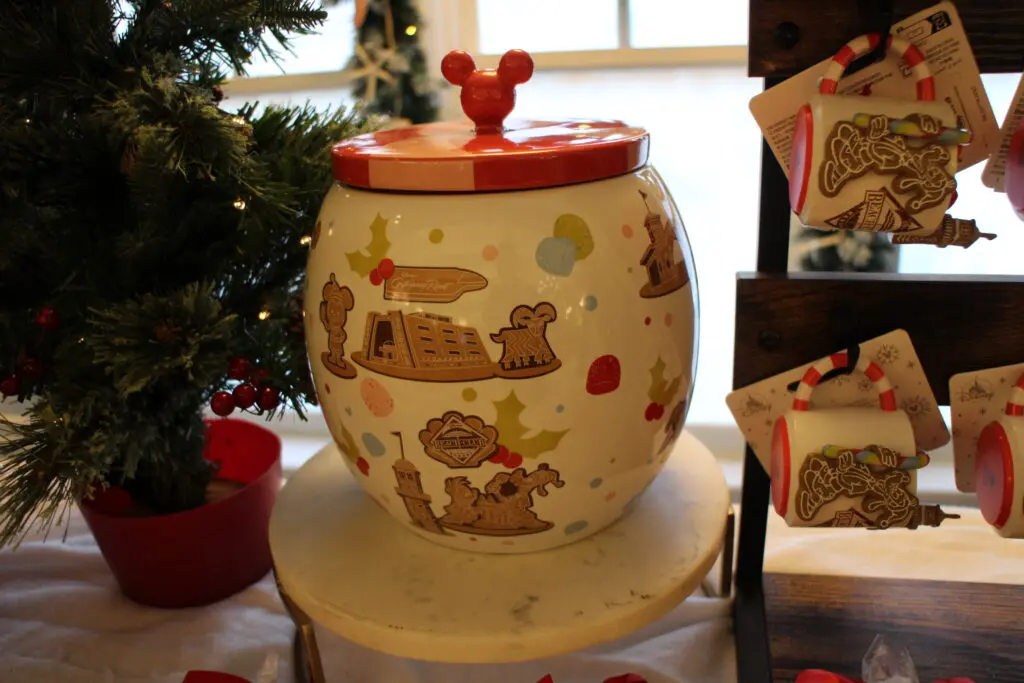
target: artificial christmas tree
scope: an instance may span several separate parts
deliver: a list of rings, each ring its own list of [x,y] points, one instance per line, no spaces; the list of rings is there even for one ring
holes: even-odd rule
[[[312,32],[325,16],[316,3],[303,0],[6,0],[0,6],[0,334],[0,389],[23,403],[26,420],[0,425],[0,546],[16,542],[35,518],[49,526],[66,506],[109,484],[129,492],[137,514],[160,515],[202,507],[218,469],[205,457],[204,405],[223,415],[241,407],[273,417],[285,403],[299,413],[314,397],[301,330],[301,284],[318,205],[332,181],[328,145],[362,131],[365,125],[346,112],[246,105],[234,113],[222,109],[220,85],[229,72],[241,74],[254,52],[272,56],[290,34]]]
[[[405,119],[414,124],[433,122],[437,117],[437,104],[435,92],[440,84],[432,79],[420,41],[419,33],[422,28],[422,20],[413,0],[356,0],[356,52],[347,66],[362,74],[355,88],[355,93],[368,113],[388,116],[397,119]]]

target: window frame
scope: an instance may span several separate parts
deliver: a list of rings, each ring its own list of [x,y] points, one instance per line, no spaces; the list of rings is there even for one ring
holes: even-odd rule
[[[629,0],[618,0],[619,48],[599,50],[531,52],[536,69],[547,71],[581,71],[622,68],[653,68],[675,66],[742,65],[747,63],[747,45],[728,45],[693,47],[635,48],[630,46]],[[461,49],[472,54],[479,68],[496,68],[500,54],[480,54],[477,0],[418,0],[418,7],[424,23],[420,40],[429,64],[437,64],[450,49]],[[319,72],[229,79],[224,86],[225,93],[234,98],[250,98],[268,93],[283,94],[337,89],[353,83],[359,76],[358,69],[342,69]],[[440,118],[459,118],[461,113],[452,89],[442,89]]]

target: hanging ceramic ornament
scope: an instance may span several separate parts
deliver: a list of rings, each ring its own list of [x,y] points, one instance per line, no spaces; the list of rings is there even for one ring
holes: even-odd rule
[[[972,222],[947,219],[945,212],[955,200],[958,147],[971,141],[970,132],[957,127],[957,117],[949,103],[935,100],[935,82],[921,50],[903,38],[887,36],[888,54],[905,62],[916,83],[916,100],[835,94],[844,70],[856,59],[872,52],[882,39],[876,33],[855,38],[836,54],[820,83],[818,94],[797,111],[789,174],[791,207],[805,227],[827,230],[857,230],[894,233],[894,242],[967,246],[980,237],[995,237],[979,232]]]
[[[929,455],[917,449],[913,425],[906,412],[898,408],[894,390],[880,365],[867,358],[861,358],[854,368],[868,378],[877,392],[878,408],[856,407],[811,410],[811,395],[824,375],[848,366],[848,352],[840,352],[822,359],[807,370],[796,392],[790,412],[776,419],[771,448],[771,478],[773,507],[789,526],[816,527],[916,528],[920,526],[937,526],[948,516],[936,507],[921,505],[916,494],[916,471],[929,463]]]

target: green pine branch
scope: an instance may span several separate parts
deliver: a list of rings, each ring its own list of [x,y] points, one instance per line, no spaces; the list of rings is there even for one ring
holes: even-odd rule
[[[229,358],[246,357],[267,373],[264,384],[280,394],[282,407],[265,412],[268,419],[315,401],[302,332],[301,300],[308,241],[322,200],[332,181],[329,145],[368,129],[367,121],[350,112],[250,105],[228,112],[215,101],[213,89],[230,71],[241,71],[254,53],[287,46],[288,35],[315,30],[325,14],[309,0],[7,0],[0,4],[0,378],[18,373],[27,424],[0,424],[0,545],[16,542],[35,520],[50,525],[65,507],[107,484],[125,487],[142,509],[160,514],[202,505],[207,485],[216,473],[203,457],[203,411],[214,392],[232,388],[226,377]],[[34,315],[49,306],[61,315],[57,330],[40,329]],[[26,361],[42,372],[24,376]]]

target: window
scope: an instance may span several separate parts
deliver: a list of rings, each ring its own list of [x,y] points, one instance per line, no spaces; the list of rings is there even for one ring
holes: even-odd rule
[[[512,6],[505,0],[420,0],[423,45],[430,64],[437,66],[450,49],[470,51],[480,67],[495,67],[503,51],[516,47],[530,50],[537,67],[528,86],[519,88],[516,115],[531,118],[595,116],[621,119],[648,128],[652,141],[651,161],[670,187],[682,216],[696,262],[701,314],[698,370],[687,425],[733,425],[724,400],[732,385],[735,272],[755,269],[762,136],[748,110],[749,99],[762,90],[762,80],[746,77],[747,0],[719,0],[713,4],[662,0],[519,0]],[[332,8],[326,35],[304,38],[284,63],[289,75],[282,76],[264,65],[255,66],[252,77],[230,84],[225,92],[239,101],[258,99],[263,102],[310,101],[316,106],[351,104],[349,75],[339,69],[352,53],[351,2]],[[1000,234],[996,242],[979,242],[969,249],[911,246],[901,248],[900,271],[911,273],[1019,273],[1015,258],[1024,248],[1024,235],[1005,198],[980,184],[980,165],[959,174],[960,190],[954,216],[977,219],[980,229]],[[1018,79],[1013,75],[985,76],[984,80],[998,121],[1005,115]],[[457,88],[443,89],[442,118],[462,118]]]

